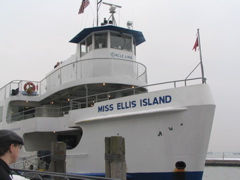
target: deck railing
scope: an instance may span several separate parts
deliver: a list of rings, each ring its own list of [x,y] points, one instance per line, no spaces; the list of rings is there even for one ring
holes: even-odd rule
[[[12,113],[11,115],[7,116],[7,122],[13,122],[28,119],[38,117],[61,117],[68,113],[70,109],[70,106],[63,106],[61,107],[39,107],[33,108],[16,113]]]
[[[71,180],[69,179],[88,180],[115,180],[117,179],[109,178],[92,176],[74,175],[75,174],[64,173],[50,172],[49,170],[50,164],[46,164],[46,158],[51,158],[51,154],[44,155],[38,154],[40,155],[34,155],[22,158],[19,158],[17,162],[10,165],[11,168],[14,173],[12,174],[20,175],[27,178],[32,179],[47,180],[51,179],[55,179],[56,177],[60,177],[64,179]],[[47,169],[44,167],[48,167]]]
[[[38,107],[23,111],[22,112],[14,113],[9,116],[7,116],[7,120],[8,122],[12,122],[31,118],[38,117],[61,117],[65,115],[66,114],[68,114],[69,110],[93,107],[95,103],[108,100],[115,98],[133,95],[146,92],[144,89],[148,89],[148,92],[165,89],[186,86],[195,84],[199,84],[199,81],[204,82],[206,82],[206,79],[198,78],[192,78],[194,79],[189,79],[173,81],[166,82],[147,85],[146,86],[136,87],[120,90],[112,91],[91,95],[70,100],[70,102],[69,106],[55,107]],[[118,95],[121,94],[120,96]]]
[[[12,96],[18,95],[23,96],[40,96],[44,94],[48,91],[55,90],[57,86],[73,81],[86,79],[98,77],[113,77],[111,78],[119,77],[123,77],[127,76],[131,78],[147,84],[147,76],[146,67],[142,64],[138,62],[120,59],[114,59],[107,58],[103,59],[90,59],[73,62],[56,68],[50,73],[42,80],[40,81],[20,80],[16,80],[12,81],[0,89],[0,101]],[[34,86],[34,91],[30,93],[26,91],[26,83],[32,82]]]
[[[20,175],[24,177],[32,179],[47,180],[57,178],[61,178],[61,180],[65,179],[68,180],[72,179],[85,180],[117,180],[117,179],[101,177],[92,176],[78,175],[63,173],[54,172],[38,171],[29,170],[19,169],[13,169],[11,170],[15,173],[14,174]]]
[[[20,169],[31,170],[40,170],[38,169],[48,170],[48,168],[45,168],[50,166],[50,164],[47,164],[46,158],[47,159],[51,159],[51,155],[49,151],[49,154],[45,155],[40,155],[42,154],[36,155],[34,155],[26,157],[18,158],[17,162],[14,163],[9,166],[12,168]]]
[[[139,87],[135,87],[121,90],[111,91],[103,93],[96,94],[83,97],[76,98],[71,100],[70,103],[70,109],[79,109],[83,107],[90,107],[94,106],[95,103],[107,100],[113,99],[114,98],[112,97],[117,98],[116,94],[117,95],[121,94],[120,98],[121,97],[138,94],[140,93],[144,93],[145,92],[141,90],[144,89],[148,89],[148,93],[150,89],[155,90],[159,90],[164,89],[173,88],[190,85],[191,85],[195,84],[191,82],[196,81],[202,80],[200,81],[205,82],[206,82],[206,79],[198,78],[192,78],[194,79],[189,79],[173,81],[166,82],[153,84],[148,85]],[[160,88],[156,88],[159,86],[161,86]]]

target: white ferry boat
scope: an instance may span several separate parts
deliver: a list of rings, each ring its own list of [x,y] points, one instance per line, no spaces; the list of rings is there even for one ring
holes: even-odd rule
[[[64,141],[67,145],[66,169],[68,173],[91,175],[104,175],[105,170],[104,149],[104,137],[119,136],[125,137],[127,173],[132,180],[157,180],[161,179],[174,180],[180,179],[191,180],[201,180],[203,172],[213,120],[215,108],[214,100],[204,77],[178,80],[151,85],[147,85],[147,68],[136,59],[136,47],[146,41],[141,31],[115,26],[114,19],[105,21],[101,26],[84,29],[69,41],[77,45],[76,53],[68,59],[58,63],[52,71],[41,81],[16,80],[12,81],[0,89],[0,129],[11,129],[23,137],[25,144],[20,157],[26,157],[31,154],[50,150],[51,142]],[[154,86],[155,91],[149,91]]]

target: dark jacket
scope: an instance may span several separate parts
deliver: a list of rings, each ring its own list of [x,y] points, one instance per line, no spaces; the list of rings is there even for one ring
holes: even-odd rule
[[[11,174],[11,170],[9,166],[4,162],[6,161],[3,161],[0,157],[0,180],[11,180],[10,176]]]

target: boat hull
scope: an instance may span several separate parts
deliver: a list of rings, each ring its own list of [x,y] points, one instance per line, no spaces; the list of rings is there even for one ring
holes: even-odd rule
[[[176,172],[172,173],[127,173],[127,180],[202,180],[203,174],[203,172]],[[96,173],[94,174],[82,174],[80,175],[92,176],[105,177],[105,174],[103,173]]]
[[[176,173],[177,172],[173,173],[135,173],[129,174],[129,180],[202,180],[203,172],[180,172]]]
[[[207,85],[200,85],[189,87],[177,88],[151,93],[143,94],[125,99],[121,98],[108,102],[108,105],[113,104],[113,111],[109,112],[99,112],[99,108],[102,104],[95,104],[95,108],[88,108],[92,111],[91,116],[83,117],[87,110],[77,110],[70,113],[70,118],[83,129],[83,135],[78,147],[68,152],[67,161],[67,171],[70,173],[102,173],[105,171],[104,166],[104,138],[112,136],[121,136],[125,138],[126,156],[127,171],[133,178],[142,179],[181,179],[181,177],[185,179],[201,179],[204,167],[205,161],[212,125],[215,107],[211,94]],[[152,102],[144,107],[137,102],[135,108],[127,108],[114,111],[117,103],[139,101],[147,98],[154,99],[154,97],[162,97],[164,96],[170,96],[172,102],[153,105]],[[183,168],[176,168],[179,162],[185,164]]]
[[[52,141],[57,140],[57,134],[69,133],[66,135],[71,135],[78,134],[80,130],[81,137],[79,143],[73,148],[67,150],[66,163],[66,169],[67,173],[94,175],[98,174],[104,176],[105,168],[105,161],[104,159],[105,147],[104,141],[106,137],[117,136],[121,136],[125,138],[125,151],[128,179],[139,180],[169,179],[177,180],[182,179],[189,180],[202,178],[208,146],[214,115],[215,105],[208,85],[204,84],[173,88],[123,97],[100,102],[95,102],[93,107],[72,110],[67,114],[62,117],[57,118],[45,117],[37,117],[8,124],[4,128],[15,130],[19,134],[24,137],[25,143],[25,148],[21,153],[20,157],[26,157],[34,151],[46,150],[50,150],[50,145]]]

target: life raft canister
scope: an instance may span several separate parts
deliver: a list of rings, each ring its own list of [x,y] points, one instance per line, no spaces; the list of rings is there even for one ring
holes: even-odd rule
[[[32,94],[35,90],[35,86],[34,83],[30,82],[27,82],[26,84],[25,82],[24,89],[28,94]]]

